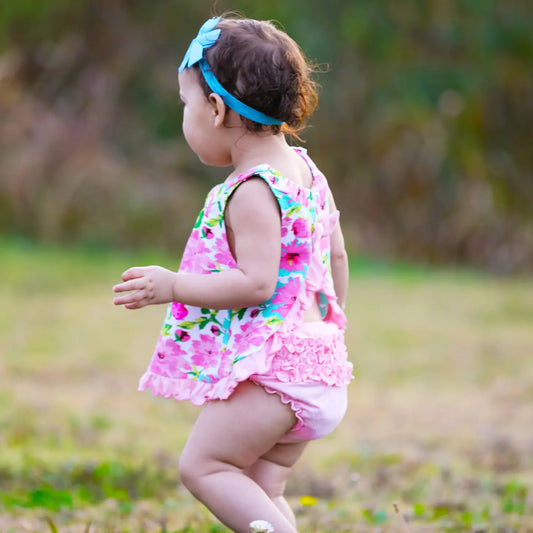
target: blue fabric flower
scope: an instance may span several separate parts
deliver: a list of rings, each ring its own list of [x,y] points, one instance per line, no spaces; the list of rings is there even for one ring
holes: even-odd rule
[[[215,44],[220,35],[221,29],[215,29],[222,17],[216,17],[208,20],[203,24],[199,31],[197,36],[192,40],[179,68],[179,72],[198,63],[203,76],[210,89],[216,94],[222,97],[225,104],[239,114],[255,122],[267,125],[282,125],[283,121],[269,116],[247,105],[229,93],[220,83],[216,77],[207,61],[203,56],[204,49],[208,48]]]
[[[180,73],[186,68],[191,67],[202,59],[204,49],[213,45],[217,40],[221,31],[220,29],[214,29],[220,20],[220,17],[216,17],[208,20],[202,25],[196,37],[192,41],[178,69]]]

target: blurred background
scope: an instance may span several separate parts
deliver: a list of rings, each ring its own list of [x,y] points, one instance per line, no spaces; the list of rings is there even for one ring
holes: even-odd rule
[[[346,311],[350,321],[346,339],[356,376],[350,389],[350,410],[334,435],[312,444],[294,473],[287,494],[305,532],[396,532],[402,529],[395,501],[413,533],[533,531],[533,277],[533,3],[529,0],[92,0],[0,1],[0,462],[0,531],[148,531],[214,532],[223,530],[180,484],[176,463],[198,409],[135,391],[153,348],[165,310],[155,305],[134,314],[112,306],[111,287],[128,266],[155,263],[174,268],[208,189],[225,178],[227,170],[204,167],[182,139],[176,70],[188,45],[206,18],[230,10],[278,22],[320,67],[321,102],[304,135],[305,146],[329,180],[342,213],[343,227],[351,256],[351,282]]]
[[[305,136],[307,149],[328,177],[343,215],[344,229],[350,250],[360,255],[429,263],[470,265],[501,274],[533,271],[533,59],[532,4],[527,0],[440,0],[435,2],[376,0],[272,0],[268,2],[211,0],[48,0],[44,2],[17,0],[0,6],[0,233],[46,243],[74,243],[126,249],[148,246],[179,253],[208,188],[225,177],[224,170],[204,168],[187,146],[181,132],[177,92],[177,67],[190,41],[205,18],[232,9],[254,18],[274,19],[299,43],[308,56],[322,66],[318,79],[322,86],[320,105]]]

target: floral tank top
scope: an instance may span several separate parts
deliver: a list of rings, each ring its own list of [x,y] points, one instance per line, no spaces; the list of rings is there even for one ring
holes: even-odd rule
[[[238,186],[251,177],[260,177],[267,183],[278,202],[281,213],[281,256],[277,282],[274,293],[269,300],[255,307],[216,310],[186,305],[176,302],[170,304],[147,372],[140,379],[139,390],[150,388],[155,395],[190,401],[201,406],[206,400],[227,398],[239,382],[256,373],[268,371],[268,359],[265,355],[264,345],[282,326],[287,317],[298,315],[299,303],[313,255],[318,258],[313,269],[318,266],[323,283],[318,287],[319,304],[325,321],[334,322],[343,330],[346,320],[334,294],[329,257],[329,234],[339,215],[330,216],[328,182],[302,148],[293,148],[309,165],[314,182],[310,189],[302,188],[266,164],[255,167],[240,175],[214,187],[209,193],[184,250],[179,272],[206,274],[238,267],[229,247],[224,220],[224,211],[230,196]]]

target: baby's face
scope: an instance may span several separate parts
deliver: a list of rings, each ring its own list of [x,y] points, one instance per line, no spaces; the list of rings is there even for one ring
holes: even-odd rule
[[[185,138],[190,147],[204,164],[216,166],[228,166],[227,156],[224,152],[220,128],[215,128],[216,106],[206,96],[199,81],[200,74],[197,69],[188,68],[179,73],[179,89],[180,99],[183,105],[183,118],[182,127]]]

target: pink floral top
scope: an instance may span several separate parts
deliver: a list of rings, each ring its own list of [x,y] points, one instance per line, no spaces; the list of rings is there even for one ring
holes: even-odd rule
[[[266,164],[258,166],[213,188],[208,195],[185,248],[180,266],[179,272],[207,274],[238,267],[229,247],[224,220],[224,212],[227,201],[237,187],[252,176],[262,178],[269,185],[279,204],[281,212],[281,256],[277,283],[273,296],[267,301],[257,306],[248,308],[216,310],[185,305],[178,302],[170,304],[147,372],[140,379],[139,390],[150,388],[154,394],[192,402],[198,406],[210,399],[226,399],[239,382],[254,374],[267,372],[270,361],[263,349],[285,322],[300,321],[303,313],[317,293],[324,321],[336,323],[343,330],[347,320],[335,297],[329,259],[330,250],[329,235],[338,220],[338,213],[330,214],[327,180],[307,155],[305,149],[293,148],[306,161],[312,171],[313,183],[310,189],[302,188]]]

